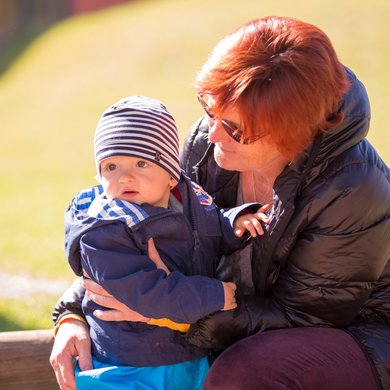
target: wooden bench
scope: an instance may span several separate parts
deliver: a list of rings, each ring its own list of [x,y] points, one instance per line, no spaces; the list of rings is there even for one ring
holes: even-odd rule
[[[59,390],[54,373],[49,362],[49,358],[53,343],[53,330],[33,330],[26,331],[0,332],[0,390]]]

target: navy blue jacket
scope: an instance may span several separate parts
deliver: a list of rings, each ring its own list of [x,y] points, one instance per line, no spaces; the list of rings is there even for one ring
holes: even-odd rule
[[[224,308],[224,294],[221,282],[213,278],[221,253],[228,253],[242,247],[245,241],[233,235],[232,222],[241,208],[220,212],[212,201],[211,197],[198,186],[183,175],[177,187],[183,207],[183,213],[146,204],[140,206],[127,201],[109,200],[103,195],[101,185],[81,192],[74,199],[66,212],[66,239],[65,246],[70,265],[77,275],[81,275],[83,268],[92,279],[129,307],[147,317],[156,318],[168,318],[179,323],[193,323],[205,316]],[[189,344],[180,332],[161,327],[135,322],[108,322],[97,319],[93,314],[94,309],[103,309],[85,296],[83,303],[83,310],[91,329],[93,352],[99,361],[117,365],[150,366],[164,365],[193,360],[206,355],[208,351]],[[147,240],[153,238],[160,256],[171,272],[168,276],[163,270],[157,268],[147,254]]]

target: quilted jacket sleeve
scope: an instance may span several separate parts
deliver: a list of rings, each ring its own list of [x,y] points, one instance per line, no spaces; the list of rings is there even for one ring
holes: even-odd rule
[[[69,314],[75,314],[83,317],[84,316],[82,311],[81,304],[86,290],[82,287],[80,281],[82,280],[79,278],[72,283],[59,299],[56,304],[53,310],[52,315],[52,319],[55,325],[63,317]]]

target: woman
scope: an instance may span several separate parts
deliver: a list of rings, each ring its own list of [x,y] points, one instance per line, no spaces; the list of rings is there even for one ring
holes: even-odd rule
[[[194,127],[186,142],[182,158],[182,167],[212,195],[219,206],[226,207],[253,200],[272,204],[267,234],[256,239],[254,245],[230,258],[221,260],[220,277],[236,281],[240,287],[239,305],[236,310],[212,315],[191,326],[188,338],[193,344],[224,352],[216,359],[206,380],[204,389],[357,389],[390,389],[390,176],[388,169],[365,138],[369,124],[369,103],[363,86],[350,71],[341,65],[327,36],[315,26],[290,18],[270,17],[250,22],[220,41],[198,75],[196,88],[206,115]],[[80,322],[61,325],[51,359],[59,378],[63,375],[69,356],[78,354],[85,362],[85,331]],[[132,319],[132,313],[97,287],[87,282],[86,286],[98,292],[94,299],[116,310],[102,314],[107,320]],[[73,298],[58,307],[62,319],[70,311],[77,314]]]

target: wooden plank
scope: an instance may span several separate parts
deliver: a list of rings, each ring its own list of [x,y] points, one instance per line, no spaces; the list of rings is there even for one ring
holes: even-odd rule
[[[53,343],[53,334],[52,330],[34,330],[30,331],[0,332],[0,390],[8,390],[12,389],[23,390],[59,390],[54,373],[49,362],[49,358]]]

